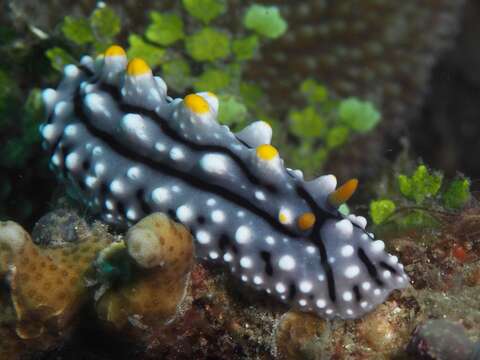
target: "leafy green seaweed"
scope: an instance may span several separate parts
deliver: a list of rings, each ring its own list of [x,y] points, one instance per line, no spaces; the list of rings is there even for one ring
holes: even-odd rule
[[[428,169],[427,165],[421,164],[410,174],[398,174],[394,182],[395,186],[386,193],[381,198],[370,202],[370,216],[375,225],[394,225],[401,228],[431,228],[439,225],[438,214],[446,215],[453,211],[461,209],[467,205],[471,197],[469,180],[461,176],[445,181],[444,176],[441,172]]]

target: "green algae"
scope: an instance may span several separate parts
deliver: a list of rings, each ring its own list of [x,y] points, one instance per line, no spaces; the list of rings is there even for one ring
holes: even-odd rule
[[[470,185],[470,180],[459,175],[452,179],[446,179],[441,171],[429,169],[425,164],[421,164],[408,174],[401,173],[395,176],[392,186],[382,193],[380,198],[372,200],[369,205],[369,213],[374,225],[393,226],[402,229],[437,228],[442,224],[442,217],[453,215],[455,211],[461,210],[467,206],[471,198]]]

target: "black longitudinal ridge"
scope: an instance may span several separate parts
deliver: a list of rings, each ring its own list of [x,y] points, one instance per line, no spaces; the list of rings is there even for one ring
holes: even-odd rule
[[[316,220],[313,230],[311,232],[309,237],[317,248],[320,254],[320,261],[327,279],[328,292],[330,300],[335,303],[336,299],[336,292],[335,279],[333,275],[333,271],[328,261],[328,255],[324,243],[320,236],[320,229],[324,222],[329,218],[336,218],[333,215],[328,213],[317,206],[314,199],[311,196],[302,186],[298,186],[296,190],[299,196],[305,200],[314,211]]]
[[[221,233],[219,237],[219,249],[224,253],[229,245],[230,243],[230,239],[228,235],[224,233]]]
[[[393,274],[397,274],[397,273],[396,269],[383,261],[380,261],[379,264],[379,266],[387,270],[388,270]]]
[[[362,300],[362,295],[361,293],[358,285],[354,285],[353,287],[353,291],[355,298],[356,301],[359,302]]]
[[[136,195],[137,200],[139,203],[141,208],[145,215],[148,214],[152,213],[152,210],[150,206],[146,200],[145,199],[145,193],[144,189],[141,188],[137,190]]]
[[[294,299],[297,292],[297,289],[295,283],[290,283],[288,293],[288,300],[291,301]]]
[[[270,192],[276,193],[277,189],[274,185],[270,184],[265,185],[260,182],[258,178],[254,175],[242,160],[236,154],[226,147],[218,145],[210,145],[198,144],[182,137],[173,129],[169,126],[168,122],[154,111],[137,106],[124,103],[116,87],[101,83],[103,84],[99,84],[99,88],[110,95],[117,103],[120,110],[126,113],[135,113],[151,119],[157,123],[165,134],[176,141],[196,151],[215,152],[224,154],[230,157],[242,171],[252,184],[263,185]]]
[[[261,251],[260,254],[260,256],[265,263],[265,273],[269,276],[271,277],[273,274],[273,269],[271,261],[271,255],[269,252],[265,251]]]
[[[283,226],[271,215],[267,212],[251,203],[242,197],[229,191],[223,187],[208,183],[197,177],[193,177],[189,174],[175,168],[165,163],[160,164],[147,157],[137,153],[133,153],[117,142],[116,139],[103,131],[93,126],[83,112],[80,106],[75,106],[75,109],[80,112],[75,115],[80,119],[85,119],[83,122],[89,132],[94,136],[100,139],[117,153],[125,158],[137,163],[142,163],[156,171],[161,172],[167,175],[181,179],[195,188],[201,189],[207,192],[216,194],[218,197],[223,198],[231,202],[235,203],[267,221],[273,227],[279,231],[293,238],[302,236]],[[74,98],[75,103],[80,103],[80,96],[78,95]]]
[[[375,266],[368,257],[365,252],[362,248],[358,248],[358,256],[365,266],[368,272],[371,277],[376,283],[379,286],[383,286],[384,282],[379,278],[378,273],[378,272]]]

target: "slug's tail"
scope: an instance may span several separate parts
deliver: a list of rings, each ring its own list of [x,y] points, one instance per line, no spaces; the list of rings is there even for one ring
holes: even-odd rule
[[[392,290],[406,287],[409,283],[409,278],[405,273],[402,265],[398,262],[398,258],[385,252],[385,245],[383,241],[374,239],[372,234],[367,233],[364,229],[367,221],[362,217],[357,217],[353,214],[348,217],[340,220],[326,220],[320,230],[320,235],[325,248],[327,260],[326,266],[330,272],[329,285],[329,295],[326,302],[325,307],[331,307],[335,315],[344,318],[356,318],[371,310],[377,305],[383,302]]]

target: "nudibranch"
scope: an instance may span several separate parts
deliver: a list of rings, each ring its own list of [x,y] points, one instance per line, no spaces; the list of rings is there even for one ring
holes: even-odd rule
[[[285,168],[277,150],[271,145],[272,129],[265,121],[255,121],[237,134],[216,121],[219,102],[214,93],[202,92],[175,99],[167,96],[167,86],[161,77],[155,76],[144,60],[137,58],[128,61],[125,51],[119,46],[113,45],[95,60],[88,56],[82,58],[79,65],[67,65],[64,69],[64,78],[56,90],[47,88],[42,94],[49,119],[40,128],[45,147],[51,152],[51,165],[85,202],[92,211],[108,223],[125,227],[154,212],[163,212],[188,227],[196,239],[198,257],[226,264],[241,281],[275,296],[299,310],[314,312],[323,317],[358,318],[384,301],[391,291],[408,286],[409,280],[397,258],[384,252],[384,243],[365,230],[366,218],[353,215],[343,216],[337,208],[355,192],[357,181],[352,179],[336,189],[336,178],[330,174],[310,181],[303,180],[302,171]]]

